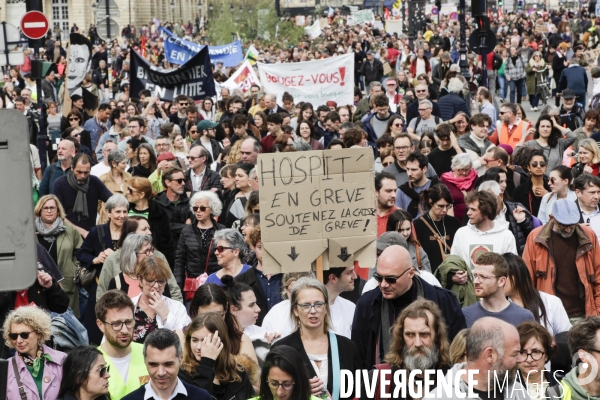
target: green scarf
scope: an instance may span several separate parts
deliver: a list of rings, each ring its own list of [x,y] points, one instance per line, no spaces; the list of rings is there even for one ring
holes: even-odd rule
[[[37,353],[36,357],[37,358],[33,359],[27,355],[19,353],[19,355],[22,359],[25,364],[33,377],[37,379],[39,372],[42,365],[45,361],[53,361],[50,355],[43,352],[41,347],[39,347]]]

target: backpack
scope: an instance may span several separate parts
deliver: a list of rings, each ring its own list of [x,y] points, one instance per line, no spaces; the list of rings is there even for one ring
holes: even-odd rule
[[[418,127],[420,123],[422,118],[420,116],[416,118],[416,124],[415,122],[414,132],[416,132]],[[437,116],[433,116],[434,118],[435,124],[437,125],[443,122],[441,118]]]
[[[600,93],[595,95],[590,99],[589,110],[596,110],[600,104]]]
[[[494,52],[493,65],[493,70],[497,71],[498,70],[502,67],[503,60],[501,56],[498,54]]]

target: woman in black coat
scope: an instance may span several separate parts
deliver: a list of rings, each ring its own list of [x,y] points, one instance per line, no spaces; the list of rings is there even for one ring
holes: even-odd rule
[[[297,327],[296,331],[276,342],[273,346],[287,345],[297,350],[300,354],[308,371],[313,395],[319,397],[326,391],[334,398],[343,398],[354,399],[353,395],[346,397],[340,397],[340,389],[333,386],[333,377],[341,372],[333,369],[332,361],[334,357],[338,359],[340,370],[349,370],[354,371],[363,367],[359,355],[359,350],[355,343],[349,339],[331,332],[329,301],[327,287],[314,278],[301,278],[294,284],[291,295],[291,307]],[[325,382],[320,378],[324,375],[328,376]],[[325,353],[327,362],[326,366],[324,360]]]
[[[194,194],[190,200],[190,207],[195,216],[191,224],[185,226],[181,233],[176,253],[174,267],[174,276],[180,288],[184,291],[186,278],[195,278],[205,273],[209,275],[220,269],[215,253],[213,238],[216,231],[226,228],[222,225],[217,223],[214,218],[220,216],[222,209],[222,204],[216,194],[211,191],[201,191]],[[187,290],[186,296],[192,298],[193,290]]]
[[[175,254],[176,244],[173,242],[172,237],[169,217],[166,211],[152,199],[154,195],[150,181],[146,178],[140,177],[133,177],[128,183],[127,199],[130,203],[129,210],[129,215],[141,215],[147,219],[152,233],[153,243],[154,247],[164,254],[167,261],[172,270],[175,260]]]

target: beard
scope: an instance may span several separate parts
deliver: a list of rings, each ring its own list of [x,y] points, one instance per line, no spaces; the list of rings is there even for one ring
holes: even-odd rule
[[[414,370],[424,370],[434,368],[438,364],[439,358],[439,351],[436,345],[433,345],[431,349],[424,346],[418,347],[414,346],[410,348],[406,347],[403,350],[403,363],[404,367],[411,371]],[[420,351],[423,354],[416,354]]]
[[[515,383],[516,372],[517,370],[516,364],[511,370],[507,370],[503,363],[502,359],[499,359],[490,369],[490,371],[495,371],[496,375],[501,384],[505,376],[508,376],[508,385],[511,386]],[[488,383],[488,386],[495,383],[493,381]]]

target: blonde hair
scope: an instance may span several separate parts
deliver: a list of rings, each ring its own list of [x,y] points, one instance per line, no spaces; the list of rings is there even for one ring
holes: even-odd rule
[[[455,337],[450,346],[449,353],[450,351],[450,363],[453,365],[458,363],[462,363],[466,357],[466,340],[469,330],[470,329],[465,328],[460,331]]]
[[[600,149],[596,141],[592,139],[587,138],[579,141],[579,147],[582,147],[593,154],[593,158],[592,163],[599,163],[600,161]]]
[[[57,206],[58,212],[58,216],[63,219],[67,217],[63,206],[58,197],[52,194],[48,194],[40,198],[34,209],[34,213],[36,217],[40,217],[42,213],[43,207],[45,203],[51,200],[54,200]]]
[[[2,327],[3,331],[3,336],[6,345],[10,348],[14,348],[13,344],[8,335],[11,333],[11,325],[14,323],[28,325],[39,337],[39,343],[44,344],[51,336],[51,316],[44,310],[35,306],[22,306],[15,310],[13,310],[7,315]]]
[[[322,293],[324,300],[326,314],[324,324],[324,333],[326,333],[332,329],[330,305],[329,305],[328,292],[326,286],[315,278],[303,277],[296,282],[291,292],[290,311],[291,318],[295,323],[297,329],[301,329],[300,319],[294,312],[298,305],[298,298],[301,291],[305,289],[316,289]],[[299,313],[304,311],[298,310]]]

